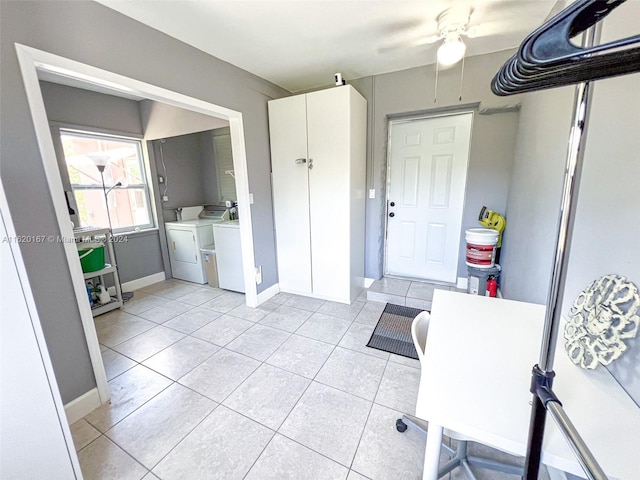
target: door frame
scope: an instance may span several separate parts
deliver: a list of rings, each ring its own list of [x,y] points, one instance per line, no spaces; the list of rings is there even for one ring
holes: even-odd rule
[[[202,100],[44,51],[16,43],[15,46],[26,94],[52,202],[61,236],[65,238],[73,238],[73,232],[69,218],[61,179],[48,120],[38,78],[38,70],[74,79],[82,83],[106,87],[116,92],[129,93],[191,111],[227,120],[230,127],[238,204],[249,206],[250,200],[247,163],[242,113]],[[86,300],[86,289],[78,255],[73,242],[62,242],[80,314],[101,404],[110,400],[109,389],[94,322],[89,304]],[[250,206],[239,216],[246,300],[246,304],[251,307],[257,306],[258,302],[254,270],[254,246]]]
[[[423,114],[390,118],[388,121],[386,150],[386,158],[387,162],[386,169],[384,208],[385,219],[382,223],[384,243],[383,254],[383,277],[406,279],[434,283],[443,284],[445,283],[437,280],[419,279],[414,279],[414,277],[407,277],[395,275],[389,275],[387,267],[388,253],[388,230],[389,208],[389,202],[391,175],[391,142],[392,126],[395,125],[417,121],[468,114],[472,115],[470,136],[469,141],[469,157],[467,160],[467,177],[465,183],[465,201],[463,204],[463,215],[466,202],[466,193],[468,180],[469,164],[471,156],[471,151],[473,131],[473,122],[477,111],[472,107],[467,107],[460,110],[447,110],[441,113]],[[459,237],[457,251],[458,251],[456,264],[459,263],[460,239]]]

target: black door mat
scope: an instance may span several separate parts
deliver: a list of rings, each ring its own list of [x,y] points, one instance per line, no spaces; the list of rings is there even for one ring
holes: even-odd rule
[[[419,359],[413,342],[411,331],[411,326],[414,318],[424,310],[391,304],[386,304],[385,308],[367,345],[369,347],[403,356],[408,358]]]

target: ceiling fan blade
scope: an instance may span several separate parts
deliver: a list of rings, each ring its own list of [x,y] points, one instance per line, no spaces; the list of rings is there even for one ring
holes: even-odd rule
[[[388,53],[402,49],[407,49],[432,44],[443,38],[439,35],[431,35],[433,36],[424,37],[413,40],[407,40],[399,42],[391,43],[377,48],[377,52],[381,54]]]
[[[426,37],[417,41],[416,41],[415,45],[419,45],[432,44],[440,40],[443,37],[440,35],[431,35],[433,36]]]

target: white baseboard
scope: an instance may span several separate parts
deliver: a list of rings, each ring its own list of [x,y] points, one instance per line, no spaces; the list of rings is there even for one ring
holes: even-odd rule
[[[456,289],[457,288],[466,290],[468,287],[468,278],[466,277],[457,277]]]
[[[85,416],[101,405],[99,392],[97,388],[95,388],[73,400],[64,406],[69,425],[71,425]]]
[[[261,292],[257,295],[257,304],[258,306],[274,296],[280,292],[279,284],[278,285],[277,283],[269,287],[265,290]]]
[[[122,288],[123,292],[130,292],[142,288],[146,287],[151,285],[165,280],[166,278],[165,272],[158,272],[158,273],[147,276],[127,282],[122,284]]]
[[[122,293],[131,292],[151,285],[165,280],[166,276],[164,272],[158,272],[158,273],[147,276],[127,282],[122,284]],[[115,288],[110,286],[108,290],[110,295],[115,295]]]
[[[375,280],[376,279],[370,278],[366,278],[365,276],[364,281],[364,288],[368,288],[372,285]]]

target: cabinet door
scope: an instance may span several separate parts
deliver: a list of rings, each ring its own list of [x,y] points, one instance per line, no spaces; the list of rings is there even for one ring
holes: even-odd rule
[[[178,262],[189,263],[196,264],[198,259],[198,254],[196,251],[196,244],[193,230],[186,230],[169,228],[167,231],[167,235],[169,244],[169,251],[171,259]]]
[[[279,283],[280,289],[286,292],[305,294],[312,294],[311,277],[311,251],[309,229],[309,201],[308,168],[305,94],[276,100],[269,102],[269,119],[271,148],[273,194],[277,247]]]
[[[312,278],[314,295],[329,299],[349,301],[350,289],[350,257],[349,253],[350,235],[350,115],[349,86],[333,88],[307,94],[308,150],[313,167],[309,172],[309,189],[311,245],[313,273]]]

